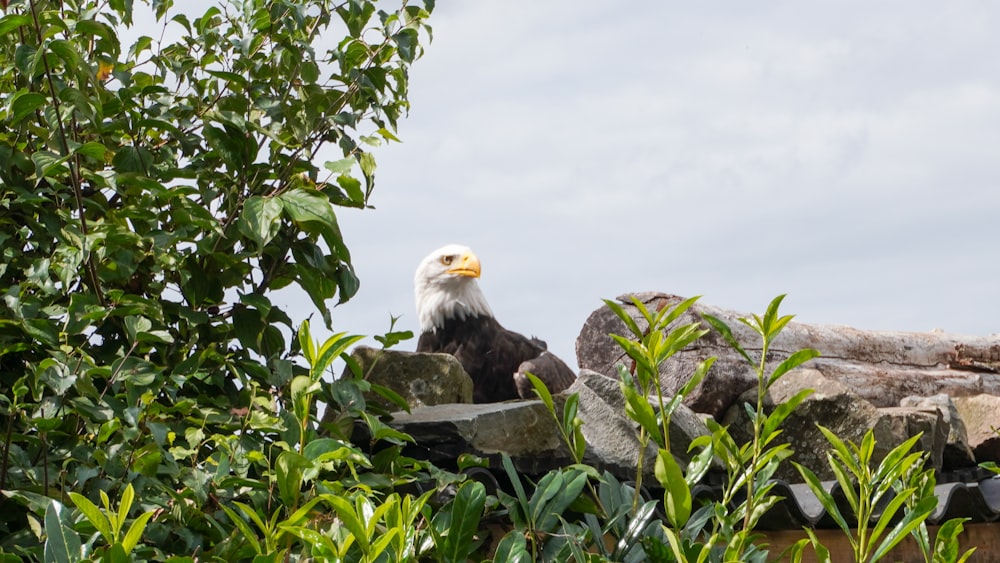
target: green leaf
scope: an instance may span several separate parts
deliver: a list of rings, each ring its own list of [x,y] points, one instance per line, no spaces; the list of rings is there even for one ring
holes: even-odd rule
[[[480,521],[486,502],[486,493],[484,485],[476,481],[466,481],[459,489],[456,496],[450,504],[450,526],[444,536],[444,544],[439,549],[439,553],[444,561],[457,563],[466,561],[477,545],[473,540],[478,530]]]
[[[344,498],[339,496],[329,494],[325,494],[321,497],[334,509],[342,523],[353,536],[355,541],[360,545],[363,552],[367,552],[369,548],[369,540],[366,533],[366,528],[363,521],[363,516],[356,511],[354,505]]]
[[[148,511],[141,514],[133,521],[123,539],[121,544],[127,554],[131,552],[138,543],[141,538],[149,519],[153,516],[154,511]]]
[[[769,438],[777,431],[779,427],[794,411],[803,400],[813,393],[813,389],[803,389],[784,402],[779,404],[767,418],[762,428],[761,437],[765,444],[769,442]]]
[[[251,196],[244,204],[243,211],[240,216],[238,227],[240,232],[254,241],[258,250],[258,254],[262,253],[264,248],[279,232],[281,225],[281,216],[283,209],[283,205],[280,199],[273,197]]]
[[[144,176],[151,170],[154,160],[152,155],[146,148],[131,146],[123,146],[117,150],[112,160],[112,164],[117,172],[129,172]]]
[[[82,555],[80,538],[71,526],[63,505],[53,499],[46,508],[44,517],[46,540],[44,546],[44,562],[71,563],[78,561]]]
[[[795,352],[779,364],[774,370],[768,379],[767,386],[768,388],[782,376],[789,371],[801,365],[806,362],[819,356],[820,351],[812,349],[803,349]]]
[[[503,536],[498,544],[493,561],[498,562],[521,563],[529,563],[532,561],[530,553],[528,552],[525,538],[523,534],[517,530],[512,530]]]
[[[74,152],[77,154],[81,154],[98,161],[103,164],[105,161],[105,157],[108,151],[106,147],[102,143],[91,141],[77,147]]]
[[[332,250],[337,250],[342,245],[342,241],[338,224],[330,202],[323,194],[315,190],[297,188],[288,191],[278,196],[283,206],[283,210],[288,218],[306,232],[322,235]]]
[[[418,34],[416,30],[411,28],[402,29],[402,30],[392,37],[395,42],[400,56],[405,62],[413,62],[417,54],[418,44]]]
[[[870,560],[873,563],[879,560],[884,556],[916,528],[921,523],[927,519],[936,506],[937,502],[937,498],[933,495],[921,499],[907,512],[904,517],[890,532],[879,545],[875,552]],[[873,536],[873,540],[878,536]]]
[[[636,391],[634,387],[621,380],[620,387],[623,392],[626,403],[626,414],[635,421],[653,438],[656,443],[662,447],[664,446],[664,439],[655,412],[647,399]]]
[[[574,469],[566,469],[555,478],[555,473],[549,473],[554,477],[547,482],[545,476],[540,482],[529,504],[534,504],[534,509],[529,512],[534,515],[533,520],[540,531],[554,531],[559,523],[559,518],[580,495],[587,481],[587,473]],[[538,489],[543,490],[540,499]]]
[[[102,558],[102,563],[129,563],[130,560],[125,550],[123,545],[119,543],[110,546]]]
[[[376,162],[374,157],[375,156],[368,152],[364,152],[360,154],[359,159],[360,166],[364,176],[367,178],[373,177],[376,169]]]
[[[528,499],[518,474],[510,458],[505,452],[501,452],[501,460],[505,471],[514,489],[518,503],[525,511],[529,505]]]
[[[26,117],[47,103],[47,99],[44,95],[23,89],[14,94],[11,103],[12,123],[18,123]]]
[[[810,489],[817,498],[825,510],[849,537],[851,533],[851,528],[845,520],[832,496],[824,487],[816,475],[809,469],[793,461],[792,464],[799,472]]]
[[[325,168],[337,175],[348,174],[357,163],[357,159],[350,157],[343,159],[331,162],[329,161],[324,163]]]
[[[678,390],[677,395],[682,399],[690,395],[693,391],[704,379],[717,358],[713,356],[700,361],[692,375],[684,385]],[[673,408],[672,410],[668,412],[673,412]]]
[[[531,383],[536,394],[542,401],[545,405],[548,411],[555,416],[556,413],[554,403],[551,394],[544,383],[532,373],[525,373]]]
[[[834,448],[834,450],[847,470],[856,475],[861,474],[861,467],[851,452],[843,441],[831,431],[821,425],[817,425],[817,428],[823,433],[827,440]],[[872,434],[869,430],[868,435]]]
[[[26,14],[16,14],[12,13],[0,18],[0,36],[5,35],[21,27],[30,23],[31,19]]]
[[[655,464],[655,476],[664,489],[664,507],[668,520],[673,527],[680,528],[684,526],[690,518],[692,507],[692,497],[688,484],[678,463],[670,452],[661,448],[658,452]]]
[[[809,528],[804,528],[809,537],[810,542],[812,545],[816,554],[817,559],[819,563],[832,563],[830,552],[820,541],[813,530]]]
[[[242,535],[242,539],[249,542],[255,553],[262,554],[262,549],[257,534],[237,513],[223,504],[219,506],[227,515],[232,523],[235,525]],[[256,516],[252,508],[241,503],[235,503],[240,507],[242,511],[251,515]],[[262,528],[263,522],[258,518],[255,519]]]
[[[116,539],[112,530],[111,522],[105,516],[95,504],[81,494],[74,492],[69,492],[68,494],[71,500],[77,508],[98,531],[105,539],[109,544],[114,543]]]
[[[618,303],[614,301],[606,299],[602,300],[605,304],[626,326],[632,333],[635,338],[642,338],[643,332],[635,321],[627,311]]]
[[[49,42],[49,48],[66,63],[67,70],[75,71],[84,66],[74,44],[70,41],[61,39],[57,39]]]
[[[130,482],[123,491],[119,503],[119,507],[117,513],[117,519],[115,523],[114,538],[116,543],[122,528],[128,517],[129,512],[134,499],[134,490]]]
[[[279,497],[286,506],[296,506],[303,483],[303,474],[305,470],[314,468],[310,460],[295,452],[287,450],[280,453],[275,463],[275,476],[279,490]]]
[[[309,322],[307,318],[300,325],[298,332],[298,336],[300,347],[307,362],[311,364],[316,360],[316,345],[311,336]]]
[[[711,327],[721,334],[730,347],[736,351],[751,365],[757,364],[749,355],[735,338],[729,326],[722,320],[709,314],[705,313],[701,315]]]
[[[937,531],[933,553],[935,557],[935,561],[948,561],[950,562],[958,560],[959,554],[959,546],[958,537],[962,532],[964,528],[964,522],[969,521],[971,518],[952,518],[941,525]]]

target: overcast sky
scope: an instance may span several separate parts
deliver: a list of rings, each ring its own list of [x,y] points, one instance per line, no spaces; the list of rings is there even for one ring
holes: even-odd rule
[[[499,321],[507,328],[542,338],[556,354],[575,364],[575,340],[587,316],[606,299],[631,291],[656,290],[685,296],[702,295],[704,303],[745,312],[762,312],[773,296],[788,293],[783,309],[803,322],[848,325],[866,329],[921,331],[935,329],[982,336],[998,330],[1000,213],[1000,2],[637,2],[483,0],[474,2],[439,2],[431,20],[435,38],[411,70],[411,111],[398,130],[403,143],[379,150],[375,210],[337,212],[363,286],[357,297],[332,311],[336,330],[371,335],[387,330],[390,315],[401,316],[398,328],[418,331],[411,279],[421,257],[449,242],[465,243],[475,249],[483,264],[481,284]],[[310,313],[309,300],[285,294],[295,319]]]

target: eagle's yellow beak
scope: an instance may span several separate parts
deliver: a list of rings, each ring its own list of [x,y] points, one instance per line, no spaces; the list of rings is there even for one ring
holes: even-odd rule
[[[462,255],[452,262],[452,267],[446,271],[447,273],[466,277],[479,278],[481,274],[481,267],[480,262],[477,256],[469,252]]]

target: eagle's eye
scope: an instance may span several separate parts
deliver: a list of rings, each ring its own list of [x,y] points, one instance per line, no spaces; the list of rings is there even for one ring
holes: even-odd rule
[[[449,255],[445,255],[440,258],[441,263],[446,266],[451,264],[454,258],[454,257]]]

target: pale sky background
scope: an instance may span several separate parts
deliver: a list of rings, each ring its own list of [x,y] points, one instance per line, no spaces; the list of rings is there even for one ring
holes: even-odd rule
[[[439,1],[430,21],[435,38],[411,70],[411,114],[399,124],[401,143],[377,150],[376,211],[337,211],[362,284],[358,296],[333,311],[335,330],[372,335],[386,331],[391,314],[401,317],[397,328],[418,331],[411,282],[416,265],[427,253],[451,241],[470,245],[482,259],[484,290],[499,321],[509,329],[546,339],[551,350],[575,365],[575,341],[586,318],[606,299],[631,291],[657,290],[685,296],[702,295],[704,303],[745,312],[762,312],[772,297],[787,292],[783,310],[808,323],[849,325],[866,329],[921,331],[935,328],[978,336],[998,332],[998,247],[1000,232],[1000,3],[985,1],[777,2],[568,1]],[[298,321],[313,312],[309,300],[283,291],[289,313]],[[399,347],[412,350],[415,338]]]
[[[1000,209],[1000,2],[691,2],[499,1],[439,2],[431,18],[435,38],[411,70],[411,113],[400,125],[401,144],[379,150],[375,210],[338,212],[362,285],[358,297],[333,311],[335,330],[377,335],[388,328],[390,314],[400,316],[399,328],[418,331],[412,292],[412,273],[423,256],[446,242],[469,244],[483,260],[482,286],[499,321],[509,329],[541,337],[560,356],[575,364],[575,341],[586,318],[607,298],[631,291],[656,290],[686,296],[701,295],[704,303],[745,312],[762,312],[772,297],[787,292],[783,310],[803,322],[848,325],[866,329],[920,331],[936,329],[979,336],[998,332]],[[290,308],[294,318],[312,309],[304,298]]]

